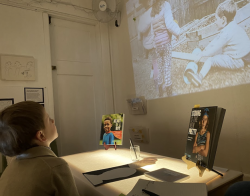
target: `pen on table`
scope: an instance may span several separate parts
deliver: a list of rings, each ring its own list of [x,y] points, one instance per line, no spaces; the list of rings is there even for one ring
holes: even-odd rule
[[[130,143],[132,147],[135,154],[135,158],[137,159],[137,155],[132,141],[130,138]]]
[[[143,189],[142,188],[142,192],[149,195],[150,196],[159,196],[159,195],[147,190]]]

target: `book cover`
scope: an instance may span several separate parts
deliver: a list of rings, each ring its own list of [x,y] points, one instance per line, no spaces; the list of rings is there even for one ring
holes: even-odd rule
[[[168,169],[164,168],[162,168],[150,172],[146,172],[145,175],[146,176],[150,178],[158,181],[169,182],[181,182],[189,178],[190,178],[190,176],[183,173],[182,173]]]
[[[125,115],[121,113],[116,113],[118,114],[107,114],[102,116],[101,131],[100,135],[100,139],[99,144],[102,145],[105,143],[107,145],[114,145],[114,144],[118,145],[122,145],[123,139],[123,135],[124,119]]]
[[[186,159],[190,160],[196,163],[198,162],[208,169],[212,169],[216,153],[218,143],[222,125],[226,109],[221,108],[216,106],[211,107],[207,107],[193,108],[191,112],[190,122],[189,124],[187,140],[186,149],[185,156],[186,154]]]

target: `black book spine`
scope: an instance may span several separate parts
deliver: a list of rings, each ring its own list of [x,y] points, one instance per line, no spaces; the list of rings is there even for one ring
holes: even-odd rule
[[[213,154],[214,150],[214,141],[216,137],[216,126],[217,122],[218,108],[217,106],[211,106],[213,107],[208,107],[210,111],[210,118],[209,116],[210,121],[213,121],[213,124],[209,124],[209,126],[213,127],[210,129],[211,133],[210,131],[210,136],[209,149],[207,159],[207,163],[203,162],[202,164],[203,164],[202,166],[207,168],[210,169],[210,164],[211,166],[210,162],[213,162],[214,158],[215,160],[215,155]],[[211,114],[212,113],[214,114]]]
[[[214,128],[214,134],[211,143],[211,149],[209,155],[210,155],[209,160],[208,166],[207,168],[211,170],[213,167],[214,162],[216,154],[218,144],[220,135],[223,122],[226,110],[223,108],[217,108],[216,120]]]

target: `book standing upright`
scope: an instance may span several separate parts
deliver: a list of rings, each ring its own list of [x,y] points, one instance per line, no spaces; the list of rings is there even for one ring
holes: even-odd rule
[[[192,108],[189,126],[187,140],[186,149],[185,156],[186,154],[186,159],[191,161],[211,170],[212,170],[215,158],[217,147],[222,126],[225,113],[226,109],[215,106],[211,107]]]

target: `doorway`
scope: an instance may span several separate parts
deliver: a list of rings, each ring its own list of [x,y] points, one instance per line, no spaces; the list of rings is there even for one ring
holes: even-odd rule
[[[58,144],[59,155],[62,156],[94,150],[98,148],[98,143],[101,126],[101,116],[105,110],[105,100],[100,95],[104,94],[102,70],[102,65],[98,63],[98,46],[95,26],[53,18],[52,17],[50,27],[51,60],[54,67],[56,68],[52,71],[53,89],[55,112],[55,120],[59,136],[57,140]]]

